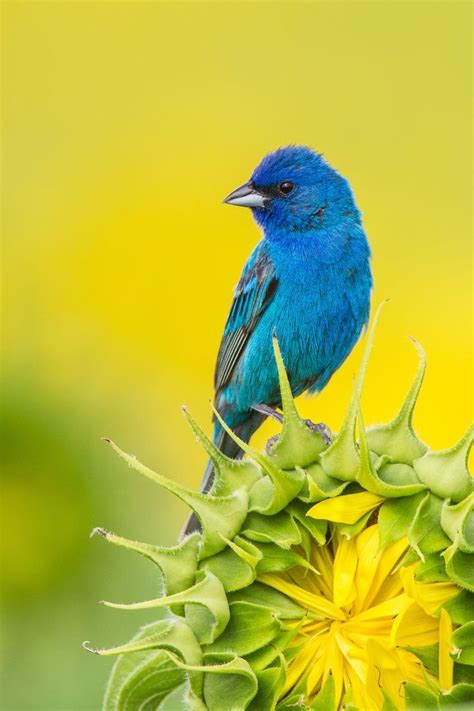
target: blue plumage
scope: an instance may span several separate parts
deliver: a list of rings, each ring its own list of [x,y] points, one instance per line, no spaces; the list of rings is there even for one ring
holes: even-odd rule
[[[370,250],[349,183],[319,155],[306,147],[288,146],[267,155],[252,174],[250,181],[229,195],[224,202],[250,207],[257,222],[263,230],[263,238],[249,257],[236,290],[218,356],[215,377],[215,402],[217,410],[242,439],[248,440],[265,418],[252,407],[261,403],[274,407],[280,406],[277,372],[272,349],[272,335],[276,333],[294,394],[321,391],[352,350],[369,318],[372,278],[369,264]],[[214,435],[216,444],[229,456],[238,456],[238,448],[216,422]],[[209,467],[203,489],[208,490],[212,475]]]

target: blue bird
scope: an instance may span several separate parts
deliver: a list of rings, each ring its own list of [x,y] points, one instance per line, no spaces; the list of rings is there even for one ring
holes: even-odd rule
[[[215,407],[229,426],[246,443],[271,410],[281,405],[276,366],[273,355],[272,336],[276,334],[294,395],[321,391],[352,350],[369,318],[372,282],[369,245],[349,183],[317,153],[305,146],[287,146],[268,154],[255,169],[249,181],[228,195],[223,203],[250,208],[263,234],[244,267],[226,323],[215,370]],[[214,443],[232,459],[241,455],[240,449],[216,421],[214,429]],[[211,463],[206,470],[200,491],[208,492],[214,479]],[[184,532],[188,533],[199,526],[192,516]]]

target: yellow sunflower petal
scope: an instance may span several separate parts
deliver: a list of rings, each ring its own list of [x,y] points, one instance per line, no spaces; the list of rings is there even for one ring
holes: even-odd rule
[[[317,652],[314,656],[311,664],[310,671],[307,678],[307,692],[310,696],[322,687],[321,680],[323,675],[326,656],[326,650],[328,635],[325,635],[323,643],[319,648]]]
[[[336,707],[338,709],[343,690],[344,668],[343,657],[336,641],[336,633],[340,627],[340,623],[336,622],[332,624],[330,632],[327,638],[327,642],[325,646],[324,663],[324,669],[322,681],[323,686],[330,673],[334,676],[335,693]]]
[[[354,612],[356,613],[360,611],[365,607],[364,602],[368,594],[375,576],[382,553],[378,551],[379,541],[378,530],[378,526],[374,525],[364,530],[358,535],[356,539],[358,562],[357,572],[355,581],[356,595],[354,606]]]
[[[313,546],[312,555],[312,565],[321,573],[318,577],[318,584],[325,597],[332,599],[333,575],[333,558],[327,545],[321,546],[317,545]]]
[[[389,643],[373,639],[369,639],[367,643],[367,650],[369,659],[372,663],[368,673],[367,684],[367,690],[371,697],[379,702],[379,708],[381,708],[383,703],[382,688],[395,703],[399,704],[401,700],[399,696],[400,689],[404,680],[404,671],[402,663],[397,650],[392,647]]]
[[[375,602],[381,602],[389,597],[393,597],[402,591],[402,586],[399,574],[391,572],[408,547],[408,539],[405,537],[393,543],[385,548],[378,559],[376,571],[372,579],[372,582],[364,601],[364,607],[367,608]]]
[[[308,610],[335,620],[346,620],[345,616],[343,612],[335,606],[333,602],[323,597],[307,591],[292,583],[286,581],[280,576],[276,574],[263,574],[258,577],[259,581],[282,592],[295,601],[299,603]]]
[[[361,492],[361,493],[339,496],[322,501],[314,505],[306,514],[313,518],[348,524],[356,523],[363,515],[375,508],[384,501],[383,497],[378,496],[369,492]]]
[[[354,600],[356,593],[354,585],[354,577],[356,572],[358,560],[356,543],[354,539],[348,540],[343,538],[338,546],[334,562],[334,585],[333,583],[334,595],[333,599],[335,605],[340,608],[349,605]]]
[[[305,644],[292,661],[287,672],[283,693],[287,693],[299,680],[307,671],[308,667],[313,664],[319,650],[324,643],[325,636],[327,639],[327,633],[314,638]]]
[[[440,687],[444,690],[449,690],[453,684],[453,660],[450,655],[452,630],[452,623],[449,614],[445,609],[441,609],[439,624],[439,681]]]
[[[348,670],[348,675],[350,687],[352,694],[352,699],[356,708],[368,711],[379,711],[380,707],[370,695],[368,694],[365,682],[362,682],[354,670],[349,667]]]
[[[406,593],[413,599],[429,614],[433,614],[449,599],[459,592],[459,588],[455,584],[447,582],[435,582],[429,583],[417,582],[415,579],[415,569],[417,564],[409,566],[400,569],[400,576]]]
[[[394,620],[390,638],[392,644],[403,646],[425,646],[435,644],[438,642],[439,627],[437,619],[429,615],[414,601],[408,598],[406,605]]]
[[[400,613],[403,609],[406,603],[407,595],[403,593],[394,598],[383,602],[358,614],[351,618],[347,624],[354,622],[359,623],[363,621],[373,620],[379,618],[394,616]]]

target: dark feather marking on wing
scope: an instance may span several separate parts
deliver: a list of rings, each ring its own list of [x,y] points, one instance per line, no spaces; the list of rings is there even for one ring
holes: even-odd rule
[[[278,283],[271,260],[263,250],[256,262],[241,278],[237,286],[218,355],[215,374],[215,387],[216,393],[229,383],[235,368],[243,354],[246,344],[258,321],[270,302],[276,290]],[[241,325],[237,325],[242,318],[246,319]]]

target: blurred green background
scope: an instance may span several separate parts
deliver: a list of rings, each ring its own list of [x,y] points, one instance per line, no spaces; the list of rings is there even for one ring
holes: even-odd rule
[[[420,434],[433,447],[446,447],[458,439],[472,416],[472,295],[470,94],[471,4],[469,2],[71,2],[3,2],[4,356],[2,517],[4,648],[1,708],[7,710],[73,711],[98,709],[111,662],[81,650],[84,638],[101,647],[124,641],[153,614],[103,609],[98,600],[133,601],[156,595],[154,571],[147,563],[87,535],[97,524],[135,539],[173,544],[186,514],[183,506],[121,463],[99,439],[106,434],[161,473],[197,487],[205,462],[180,413],[182,402],[207,426],[214,361],[233,286],[258,234],[249,214],[219,204],[224,195],[243,182],[266,151],[290,142],[312,144],[351,179],[374,250],[375,303],[390,296],[377,337],[364,399],[366,421],[387,419],[396,409],[415,368],[415,355],[406,335],[417,336],[429,353],[429,372],[415,421]],[[359,346],[319,399],[301,399],[302,412],[338,429],[361,352]],[[255,439],[261,445],[272,429],[268,424]]]

